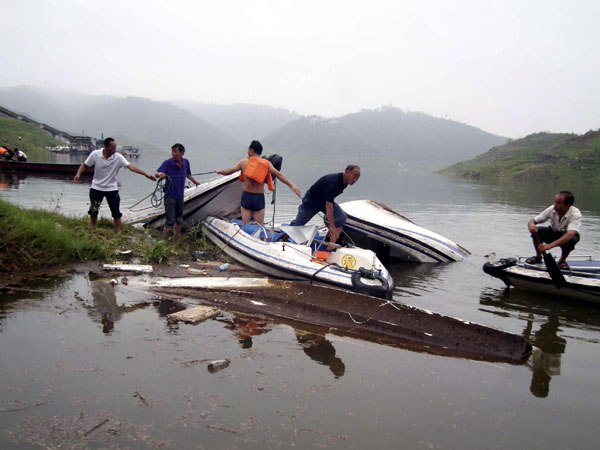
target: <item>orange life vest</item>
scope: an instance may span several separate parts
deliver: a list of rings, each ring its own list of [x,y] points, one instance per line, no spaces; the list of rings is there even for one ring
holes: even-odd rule
[[[2,147],[0,147],[0,156],[4,156],[7,152],[8,154],[8,150]]]
[[[269,161],[265,159],[257,157],[250,157],[248,164],[242,173],[239,178],[241,182],[246,177],[260,184],[264,183],[266,179],[268,189],[274,192],[275,188],[271,174],[269,171]]]

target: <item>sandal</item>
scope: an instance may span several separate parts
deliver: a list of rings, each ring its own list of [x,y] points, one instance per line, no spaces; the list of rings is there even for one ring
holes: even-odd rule
[[[570,267],[566,262],[562,262],[559,266],[559,267],[561,270],[570,271]]]
[[[538,264],[542,262],[542,257],[540,256],[533,256],[531,257],[526,259],[525,262],[528,264]]]

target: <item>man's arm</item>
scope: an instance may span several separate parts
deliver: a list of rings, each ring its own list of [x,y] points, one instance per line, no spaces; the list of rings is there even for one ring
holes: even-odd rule
[[[568,230],[565,234],[555,241],[551,243],[547,244],[543,244],[543,243],[538,246],[539,251],[544,251],[552,249],[552,248],[561,246],[565,244],[571,240],[574,236],[576,232],[575,230]]]
[[[335,226],[334,217],[334,208],[332,202],[326,201],[326,215],[329,225],[329,242],[335,243],[339,236],[339,234]]]
[[[85,171],[87,166],[83,163],[82,163],[78,169],[76,174],[74,177],[74,181],[75,183],[79,183],[80,178],[81,174]]]
[[[149,179],[153,181],[156,181],[156,178],[152,175],[149,174],[133,165],[134,164],[130,164],[126,166],[130,171],[137,173],[144,176]]]
[[[531,219],[528,223],[528,229],[531,234],[537,233],[538,231],[537,224],[535,220],[536,219]]]
[[[277,178],[290,187],[290,189],[300,197],[302,197],[302,191],[290,180],[284,175],[280,172],[269,162],[269,170],[272,175]]]
[[[197,186],[201,183],[199,182],[191,175],[187,175],[187,179],[189,179],[191,181]]]
[[[218,170],[214,171],[218,174],[223,175],[229,175],[241,170],[242,166],[242,163],[246,160],[241,160],[233,167],[229,169],[223,170]]]

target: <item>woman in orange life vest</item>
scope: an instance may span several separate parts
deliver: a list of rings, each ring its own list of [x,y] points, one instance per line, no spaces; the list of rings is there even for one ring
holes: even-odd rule
[[[274,191],[273,177],[277,178],[290,187],[298,196],[302,195],[301,190],[292,182],[280,172],[267,160],[260,157],[262,153],[262,146],[259,141],[253,140],[248,149],[248,157],[238,162],[234,167],[224,170],[215,170],[216,173],[222,175],[229,175],[238,171],[241,171],[240,179],[243,183],[243,190],[241,201],[242,222],[245,224],[252,221],[263,224],[264,220],[265,199],[264,198],[264,183],[267,183],[269,190]]]

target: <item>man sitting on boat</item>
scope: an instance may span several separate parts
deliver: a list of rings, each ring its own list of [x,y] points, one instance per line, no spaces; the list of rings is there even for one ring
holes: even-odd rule
[[[347,218],[346,214],[340,206],[334,202],[335,197],[339,196],[348,185],[352,185],[360,178],[360,167],[356,165],[348,165],[343,173],[337,173],[326,175],[317,180],[309,189],[306,193],[298,209],[297,217],[291,222],[292,226],[299,225],[305,225],[313,216],[319,212],[325,213],[329,229],[329,241],[335,243],[340,235]]]
[[[27,161],[27,157],[25,153],[17,148],[15,148],[14,151],[16,158],[17,156],[17,161],[21,162],[25,162]]]
[[[192,181],[197,187],[200,183],[191,175],[189,160],[183,157],[186,148],[180,143],[176,143],[171,147],[172,153],[172,158],[165,160],[157,170],[155,177],[168,180],[165,186],[165,194],[164,201],[166,216],[166,221],[162,233],[163,240],[167,239],[170,230],[173,229],[173,238],[177,239],[181,231],[181,227],[183,223],[184,199],[184,192],[186,179]]]
[[[541,263],[542,259],[542,252],[555,247],[561,247],[561,256],[558,262],[559,267],[569,270],[566,261],[568,256],[580,239],[579,230],[581,225],[582,215],[579,209],[573,206],[574,201],[574,197],[572,193],[568,191],[561,191],[555,196],[554,205],[550,206],[537,216],[528,222],[528,228],[533,240],[536,255],[526,260],[527,263],[532,264]],[[537,224],[546,222],[550,220],[550,227],[538,227]]]
[[[292,182],[274,167],[272,163],[260,156],[263,150],[262,146],[259,141],[253,140],[248,148],[248,157],[238,162],[234,167],[224,170],[215,170],[216,173],[222,175],[229,175],[241,170],[240,179],[243,184],[243,191],[241,199],[241,203],[242,223],[246,224],[253,221],[263,225],[264,219],[265,200],[263,183],[267,183],[269,190],[274,191],[275,187],[273,181],[273,177],[277,178],[290,187],[298,196],[302,195],[301,190]]]

